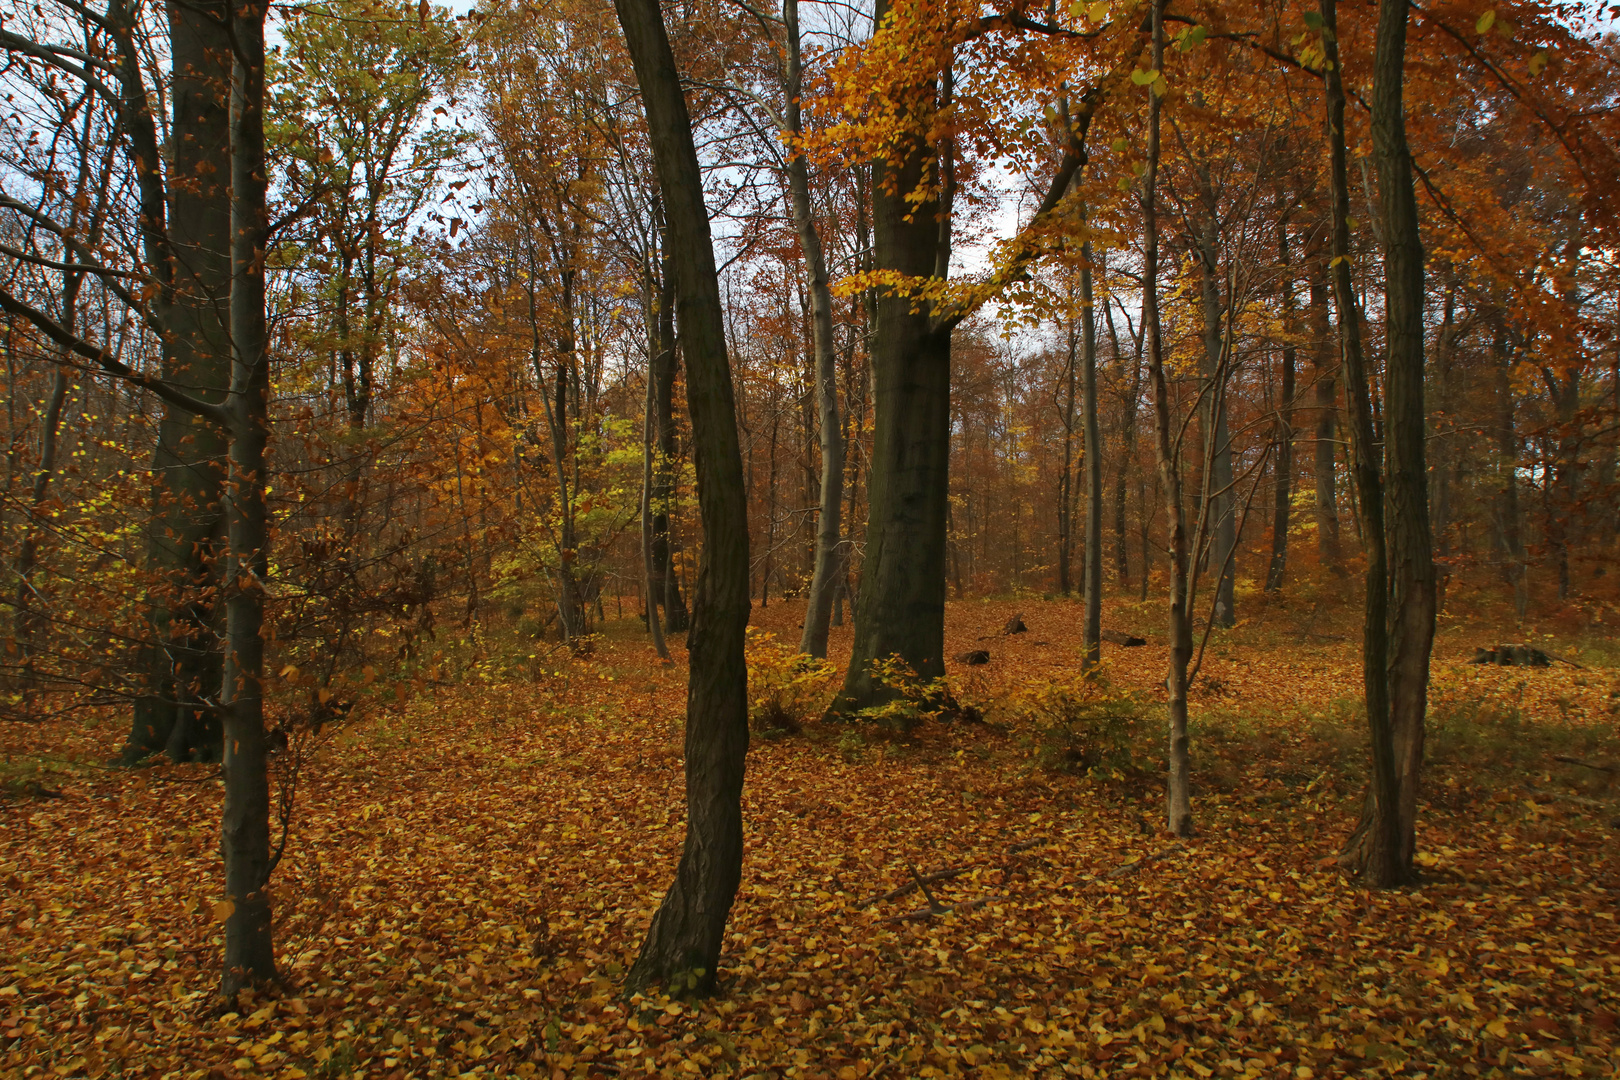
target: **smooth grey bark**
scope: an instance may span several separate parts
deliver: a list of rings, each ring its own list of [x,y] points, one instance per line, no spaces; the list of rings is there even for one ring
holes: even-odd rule
[[[857,600],[852,654],[842,689],[829,709],[829,716],[847,715],[888,698],[896,691],[873,677],[872,664],[897,656],[923,681],[943,676],[949,458],[951,325],[934,325],[929,308],[887,291],[878,294],[870,361],[874,402],[874,432],[870,463],[865,561]],[[933,193],[912,202],[914,193],[936,191],[925,183],[939,173],[936,150],[903,119],[889,155],[873,162],[872,204],[874,268],[922,280],[940,271],[943,204]],[[877,0],[875,22],[881,26],[890,6],[888,0]],[[933,87],[926,87],[922,97],[933,100]]]
[[[1190,779],[1190,746],[1188,730],[1188,669],[1192,655],[1191,597],[1189,584],[1191,553],[1185,517],[1179,441],[1172,427],[1170,392],[1166,375],[1158,296],[1159,242],[1156,198],[1161,139],[1161,100],[1149,86],[1149,123],[1142,200],[1144,230],[1143,255],[1143,329],[1149,379],[1152,384],[1156,457],[1167,506],[1170,562],[1169,631],[1170,655],[1166,680],[1169,729],[1167,789],[1167,827],[1174,836],[1191,836]],[[1153,71],[1162,71],[1164,51],[1163,0],[1152,0],[1151,13]]]
[[[640,89],[665,211],[676,282],[680,330],[685,349],[692,446],[704,540],[693,603],[685,745],[687,833],[674,881],[657,911],[627,981],[632,988],[658,982],[674,993],[707,993],[714,990],[728,915],[740,881],[743,847],[741,796],[749,737],[744,639],[749,613],[747,505],[723,315],[702,184],[690,120],[658,0],[614,0]]]
[[[814,565],[799,650],[811,656],[825,659],[834,595],[840,582],[844,453],[843,436],[838,414],[837,375],[831,296],[825,259],[811,204],[807,161],[796,141],[791,145],[787,171],[794,221],[805,263],[810,304],[821,465],[818,521],[814,552]],[[787,133],[795,140],[802,135],[801,97],[802,75],[797,0],[785,0],[782,8],[785,25],[786,49]]]
[[[247,985],[276,978],[269,879],[280,852],[271,853],[269,821],[269,787],[263,693],[263,629],[269,535],[266,500],[268,413],[270,391],[265,278],[267,223],[264,125],[264,4],[233,10],[230,27],[237,51],[231,98],[231,288],[228,315],[234,357],[228,406],[232,420],[225,505],[229,544],[223,584],[226,610],[226,645],[223,677],[223,772],[225,788],[222,831],[226,899],[233,907],[225,923],[223,993],[228,1003]]]

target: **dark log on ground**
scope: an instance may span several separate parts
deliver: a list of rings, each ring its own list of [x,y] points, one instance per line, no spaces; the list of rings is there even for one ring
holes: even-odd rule
[[[971,650],[956,654],[953,658],[956,662],[972,666],[987,664],[991,658],[990,653],[986,650]]]
[[[1002,630],[1002,635],[1009,635],[1027,632],[1027,627],[1023,621],[1021,611],[1013,616],[1007,621]]]
[[[1542,650],[1523,644],[1500,644],[1491,649],[1476,648],[1474,656],[1467,662],[1471,664],[1493,664],[1501,666],[1518,666],[1549,667],[1553,658]]]
[[[1145,638],[1128,634],[1115,630],[1102,630],[1100,636],[1101,640],[1123,647],[1138,647],[1147,645]]]

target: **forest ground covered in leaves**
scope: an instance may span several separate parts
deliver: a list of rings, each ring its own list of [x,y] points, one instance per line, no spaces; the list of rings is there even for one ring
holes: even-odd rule
[[[217,1016],[219,786],[211,765],[105,769],[123,737],[124,718],[2,728],[6,796],[0,803],[0,1071],[7,1075],[228,1077],[583,1076],[1612,1076],[1620,1062],[1615,775],[1558,759],[1615,764],[1620,655],[1602,625],[1525,631],[1453,600],[1438,634],[1417,886],[1376,893],[1342,877],[1333,858],[1355,817],[1366,771],[1356,611],[1255,601],[1252,619],[1212,638],[1193,697],[1196,837],[1181,842],[1162,836],[1162,640],[1158,604],[1108,603],[1104,625],[1148,633],[1146,648],[1105,647],[1107,690],[1078,681],[1079,604],[1043,600],[955,602],[947,610],[947,654],[987,648],[989,664],[950,667],[957,698],[984,710],[984,723],[927,721],[906,735],[810,720],[794,733],[754,738],[744,799],[748,850],[717,998],[693,1002],[622,994],[622,977],[673,868],[682,840],[684,664],[660,668],[635,619],[610,624],[589,655],[565,658],[505,631],[466,636],[433,686],[399,704],[385,693],[277,759],[278,784],[302,755],[287,853],[273,880],[283,991]],[[756,693],[781,685],[789,712],[807,709],[825,684],[786,664],[802,605],[755,608]],[[1541,669],[1464,665],[1476,645],[1525,639],[1580,663]],[[832,656],[849,653],[848,628],[833,631]],[[1017,611],[1029,632],[999,633]]]

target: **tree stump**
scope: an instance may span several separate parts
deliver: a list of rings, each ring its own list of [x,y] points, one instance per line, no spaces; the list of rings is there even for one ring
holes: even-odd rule
[[[1009,635],[1027,632],[1027,628],[1022,619],[1022,613],[1020,612],[1009,619],[1002,629],[1002,635]]]
[[[1147,645],[1145,638],[1131,635],[1115,630],[1103,630],[1100,634],[1100,639],[1123,647],[1138,647]]]
[[[986,650],[970,650],[957,654],[952,658],[957,662],[970,666],[987,664],[990,660],[990,653]]]

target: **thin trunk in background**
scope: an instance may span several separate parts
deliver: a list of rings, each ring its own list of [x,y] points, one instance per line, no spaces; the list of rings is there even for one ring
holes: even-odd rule
[[[1286,576],[1293,473],[1293,412],[1296,389],[1295,298],[1289,242],[1288,218],[1285,212],[1278,226],[1278,256],[1283,275],[1281,287],[1281,303],[1283,316],[1283,344],[1281,350],[1281,376],[1277,403],[1275,485],[1271,554],[1265,588],[1268,593],[1282,589]]]
[[[1084,592],[1083,669],[1095,670],[1100,663],[1100,616],[1102,569],[1102,452],[1097,399],[1097,343],[1091,244],[1088,239],[1082,247],[1081,290],[1083,330],[1082,385],[1084,397],[1083,411],[1086,524],[1083,575]],[[1071,374],[1071,404],[1073,395]]]
[[[844,454],[843,434],[838,413],[837,374],[831,298],[827,267],[810,197],[807,159],[796,141],[789,145],[788,177],[794,220],[805,262],[809,292],[821,463],[818,518],[812,574],[800,645],[800,651],[816,658],[825,658],[834,597],[840,580]],[[797,0],[785,0],[782,8],[785,25],[786,48],[787,132],[795,141],[803,133],[800,100],[803,82]]]
[[[1143,329],[1149,377],[1152,385],[1157,462],[1167,504],[1171,579],[1168,623],[1170,654],[1166,682],[1169,725],[1167,794],[1167,826],[1172,835],[1187,836],[1192,832],[1190,801],[1190,761],[1188,729],[1188,668],[1192,654],[1189,584],[1190,552],[1184,512],[1179,440],[1172,427],[1171,404],[1161,331],[1158,293],[1159,243],[1156,199],[1161,137],[1161,100],[1158,92],[1149,85],[1149,125],[1142,196],[1144,230],[1143,257]],[[1151,8],[1152,46],[1152,70],[1161,73],[1164,53],[1163,0],[1153,0]]]
[[[1315,418],[1313,467],[1315,486],[1315,510],[1319,562],[1338,576],[1344,572],[1337,499],[1336,468],[1337,444],[1337,400],[1336,380],[1338,369],[1337,350],[1329,319],[1329,289],[1326,257],[1317,251],[1309,260],[1308,282],[1309,328],[1315,346],[1312,352]]]

